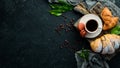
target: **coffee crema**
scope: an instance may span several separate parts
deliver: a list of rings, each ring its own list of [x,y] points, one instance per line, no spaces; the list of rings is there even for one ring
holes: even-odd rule
[[[98,26],[98,25],[97,21],[93,20],[89,20],[86,24],[86,26],[87,30],[92,32],[96,30]]]

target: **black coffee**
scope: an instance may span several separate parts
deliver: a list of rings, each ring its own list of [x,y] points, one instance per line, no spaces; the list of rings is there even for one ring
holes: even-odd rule
[[[96,30],[98,26],[98,23],[94,20],[90,20],[86,23],[86,27],[90,32],[91,30],[91,32]]]

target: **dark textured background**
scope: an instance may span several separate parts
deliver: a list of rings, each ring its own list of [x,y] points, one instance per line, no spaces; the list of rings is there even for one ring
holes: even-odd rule
[[[61,35],[57,34],[57,32],[55,32],[55,28],[60,24],[63,23],[63,24],[68,22],[64,22],[64,18],[62,16],[58,17],[51,15],[47,12],[50,10],[47,0],[0,0],[0,68],[77,68],[76,63],[75,56],[74,58],[74,53],[71,49],[67,48],[61,48],[62,43],[66,40],[70,41],[70,45],[78,50],[82,48],[82,46],[89,46],[89,44],[86,39],[84,39],[80,37],[78,32],[74,28],[74,31],[73,32],[69,32],[61,31]],[[120,68],[120,64],[119,66],[120,60],[120,55],[118,54],[110,61],[109,62],[111,68]],[[67,21],[68,21],[73,18],[76,20],[83,15],[77,13],[73,11],[71,11],[63,14],[68,17]],[[119,5],[120,1],[117,1],[117,5]],[[80,43],[76,43],[77,40]]]

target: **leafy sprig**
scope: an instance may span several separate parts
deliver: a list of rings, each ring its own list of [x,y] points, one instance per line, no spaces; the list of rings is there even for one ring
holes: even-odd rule
[[[116,25],[111,31],[111,34],[115,34],[119,35],[120,33],[120,25]]]
[[[54,3],[50,4],[50,7],[53,9],[49,11],[52,15],[59,16],[63,14],[65,12],[69,11],[73,9],[73,6],[65,3],[63,2],[59,2],[61,3]]]
[[[80,54],[79,55],[80,57],[86,60],[88,60],[89,54],[89,50],[85,49],[82,49]]]

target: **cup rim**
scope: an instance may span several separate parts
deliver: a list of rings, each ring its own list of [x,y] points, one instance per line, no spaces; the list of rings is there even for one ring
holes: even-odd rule
[[[95,19],[92,19],[88,20],[85,24],[85,30],[89,33],[94,33],[99,29],[99,25],[97,21]],[[91,20],[95,20],[98,26],[97,27],[94,31],[89,31],[86,26],[87,22]]]

